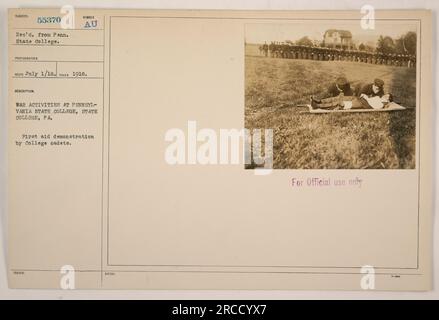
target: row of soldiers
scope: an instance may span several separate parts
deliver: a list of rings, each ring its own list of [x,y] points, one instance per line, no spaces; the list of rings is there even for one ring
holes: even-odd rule
[[[296,59],[306,59],[324,61],[349,61],[396,66],[415,67],[416,65],[416,56],[405,54],[386,54],[375,52],[332,48],[300,45],[295,45],[287,43],[279,43],[273,42],[268,45],[265,43],[259,47],[260,54],[266,57]]]

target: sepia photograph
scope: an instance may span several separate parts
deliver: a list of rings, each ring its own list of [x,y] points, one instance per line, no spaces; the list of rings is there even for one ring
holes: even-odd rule
[[[418,24],[414,21],[376,21],[373,27],[365,28],[359,20],[315,20],[284,23],[247,24],[245,31],[245,125],[247,129],[273,129],[273,169],[414,169],[416,165],[416,79]],[[257,164],[246,165],[247,169],[258,168]]]

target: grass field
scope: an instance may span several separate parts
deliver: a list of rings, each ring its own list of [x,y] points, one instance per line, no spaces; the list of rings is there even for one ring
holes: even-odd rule
[[[254,46],[246,49],[245,72],[246,81],[245,120],[245,128],[270,128],[274,130],[274,139],[273,162],[274,168],[282,169],[291,168],[315,169],[332,168],[401,168],[415,168],[416,106],[416,70],[403,67],[396,67],[339,61],[317,61],[268,58],[259,56]],[[306,109],[295,106],[302,103],[308,103],[310,96],[324,93],[329,84],[342,75],[348,79],[353,87],[359,83],[367,83],[378,77],[385,81],[385,91],[393,93],[395,101],[409,108],[403,111],[366,113],[302,114],[298,113]]]

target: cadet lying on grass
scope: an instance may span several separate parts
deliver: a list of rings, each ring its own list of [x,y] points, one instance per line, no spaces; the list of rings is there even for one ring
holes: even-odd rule
[[[318,100],[311,96],[311,107],[314,109],[327,109],[331,110],[350,109],[383,109],[393,100],[391,94],[384,94],[384,81],[380,79],[375,79],[373,83],[368,84],[362,87],[356,95],[344,95],[344,93],[341,89],[339,95],[319,100]]]

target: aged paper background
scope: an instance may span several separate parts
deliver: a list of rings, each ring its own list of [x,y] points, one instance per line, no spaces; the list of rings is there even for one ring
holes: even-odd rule
[[[105,96],[111,101],[110,162],[110,195],[115,193],[118,197],[107,199],[112,221],[104,235],[113,249],[103,256],[111,266],[108,270],[117,270],[117,265],[129,264],[128,271],[139,265],[192,265],[217,266],[226,258],[236,271],[246,270],[246,266],[257,267],[257,275],[219,276],[210,274],[193,277],[168,275],[163,279],[160,273],[148,279],[146,287],[205,287],[198,281],[211,282],[207,287],[230,288],[224,279],[237,283],[237,288],[334,288],[335,281],[342,288],[354,288],[359,283],[357,274],[341,276],[341,282],[325,276],[283,273],[272,275],[280,269],[274,266],[313,265],[324,271],[327,265],[359,266],[365,264],[392,266],[413,269],[418,267],[414,216],[397,214],[415,210],[417,187],[415,170],[381,173],[361,171],[365,181],[380,180],[371,185],[371,196],[377,196],[373,191],[381,187],[387,190],[398,186],[406,202],[387,199],[368,204],[367,212],[359,212],[368,190],[348,195],[353,201],[339,203],[339,193],[333,190],[317,194],[322,202],[305,212],[296,208],[306,208],[317,191],[301,191],[301,198],[291,201],[295,191],[288,188],[278,188],[293,175],[307,176],[322,175],[321,172],[278,172],[266,177],[257,177],[239,167],[194,168],[182,167],[169,168],[163,161],[163,132],[170,127],[185,127],[185,120],[196,119],[201,126],[231,128],[242,126],[243,72],[239,67],[243,63],[242,22],[223,20],[207,23],[157,19],[136,19],[112,17],[111,72],[118,76],[111,78],[111,91]],[[94,199],[100,190],[98,185],[88,185],[86,199],[80,203],[86,207],[72,209],[74,213],[82,212],[84,217],[65,215],[70,221],[61,223],[51,236],[33,238],[32,244],[17,238],[14,242],[25,246],[28,254],[22,255],[23,250],[11,250],[12,258],[18,265],[55,268],[65,262],[62,255],[50,255],[40,259],[53,235],[59,238],[58,246],[67,250],[73,265],[98,270],[102,267],[99,229],[101,216],[90,217],[88,213],[96,211]],[[81,195],[81,175],[87,180],[98,171],[99,162],[85,168],[68,154],[58,171],[69,165],[73,172],[83,172],[75,179],[77,195]],[[35,198],[26,203],[17,201],[17,208],[26,208],[39,198],[38,190],[42,190],[51,178],[47,177],[41,185],[28,185],[26,181],[14,180],[21,191],[26,186]],[[172,209],[159,211],[169,199],[191,208],[176,227]],[[48,226],[48,220],[29,220],[24,216],[22,221],[13,219],[13,224],[29,223],[28,234],[42,234]],[[109,286],[130,287],[139,282],[136,276],[131,273],[117,279],[108,278]],[[364,247],[366,243],[371,252],[382,251],[382,256],[371,254],[377,260],[370,263],[361,259],[352,248]],[[191,51],[175,52],[174,45],[185,45],[189,43],[203,60],[190,65],[180,63],[191,61]],[[88,234],[81,232],[81,243],[63,238],[63,234],[82,228],[83,218],[87,223]],[[349,219],[358,220],[350,215],[353,211],[370,220],[353,223],[346,239],[335,239],[346,230],[345,225]],[[154,64],[136,62],[146,57],[150,60],[167,58],[174,62],[167,68],[154,69]],[[428,252],[428,214],[421,221],[421,247]],[[46,212],[56,210],[71,194],[59,193],[67,198],[48,202]],[[146,223],[145,208],[147,212],[161,212],[161,219],[154,224]],[[133,37],[125,36],[140,27],[148,42],[139,42]],[[420,282],[410,277],[403,278],[405,289],[416,289]],[[78,279],[85,286],[95,286],[94,277],[85,273]],[[41,170],[55,170],[49,154],[38,162],[44,164]],[[422,272],[429,273],[428,254],[420,253]],[[29,281],[38,287],[51,280],[50,274]],[[383,288],[404,289],[383,275]],[[76,151],[91,158],[99,157],[92,145],[89,149]],[[380,233],[382,226],[390,226],[398,219],[398,229]],[[200,43],[207,32],[213,51]],[[237,210],[236,204],[245,196],[245,210]],[[128,81],[131,95],[112,88],[123,88]],[[199,91],[206,79],[214,85],[206,90]],[[246,233],[232,228],[245,221]],[[352,173],[343,170],[332,175],[351,177]],[[299,215],[302,225],[287,224]],[[168,96],[167,86],[173,87],[176,97]],[[390,256],[384,253],[397,249],[402,253]],[[323,256],[306,248],[332,253]],[[201,69],[198,63],[210,64],[209,70]],[[312,221],[313,233],[303,231]],[[190,221],[199,221],[206,227],[201,229]],[[274,240],[272,234],[281,229],[280,238]],[[169,105],[184,106],[170,112]],[[86,251],[74,253],[78,247],[87,247]],[[372,229],[375,236],[371,241],[367,235]],[[167,189],[167,198],[163,199],[163,184]],[[157,176],[158,168],[169,173]],[[174,242],[184,236],[186,243]],[[246,234],[259,235],[248,240]],[[231,73],[236,83],[229,83]],[[223,214],[235,210],[234,216]],[[156,202],[144,201],[148,196]],[[235,197],[236,202],[223,200]],[[58,285],[56,276],[51,283]],[[145,124],[144,118],[154,120]],[[198,201],[186,202],[189,197]],[[27,172],[20,172],[24,180]],[[276,245],[276,252],[269,249]],[[425,151],[428,157],[429,143]],[[152,239],[157,245],[150,245]],[[213,271],[225,270],[219,267]],[[234,183],[224,182],[233,179]]]

